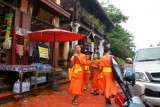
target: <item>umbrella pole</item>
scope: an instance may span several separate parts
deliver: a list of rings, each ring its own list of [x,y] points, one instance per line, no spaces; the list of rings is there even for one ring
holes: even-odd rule
[[[52,85],[52,89],[53,91],[57,91],[58,89],[58,84],[57,82],[56,84],[57,80],[54,76],[56,70],[55,66],[56,68],[56,62],[55,58],[56,60],[55,49],[56,45],[55,47],[56,43],[55,44],[56,39],[55,41],[56,37],[55,36],[56,36],[55,31],[53,36],[54,36],[54,43],[53,41],[54,45],[54,51],[53,49],[54,53],[54,67],[53,74]]]

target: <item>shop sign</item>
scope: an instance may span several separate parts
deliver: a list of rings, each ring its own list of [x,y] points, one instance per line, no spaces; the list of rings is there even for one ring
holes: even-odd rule
[[[7,24],[6,35],[6,39],[9,38],[12,24],[13,13],[7,13],[9,14],[5,14],[5,24]]]
[[[16,47],[17,54],[21,57],[20,58],[23,56],[24,50],[24,45],[21,45],[17,44]]]
[[[38,47],[39,51],[39,57],[42,58],[49,58],[48,53],[48,48]]]
[[[3,48],[6,49],[11,49],[12,41],[12,37],[8,37],[10,38],[6,38],[4,43],[3,44]]]
[[[6,25],[7,23],[6,35],[5,36],[5,40],[3,44],[3,48],[6,49],[11,49],[11,43],[12,45],[11,40],[12,38],[10,36],[12,23],[13,13],[6,13],[5,16],[5,20],[4,21]]]

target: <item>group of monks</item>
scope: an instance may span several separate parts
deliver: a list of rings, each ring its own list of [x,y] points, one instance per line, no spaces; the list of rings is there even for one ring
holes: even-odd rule
[[[111,103],[110,98],[114,97],[112,95],[117,93],[116,82],[114,78],[112,73],[111,62],[110,60],[112,56],[110,54],[110,50],[108,47],[104,47],[104,53],[106,54],[99,59],[98,58],[97,54],[93,54],[93,60],[89,60],[89,55],[84,55],[86,54],[81,53],[81,49],[80,45],[76,45],[75,48],[75,53],[71,58],[71,64],[70,68],[69,77],[71,81],[70,83],[69,92],[74,95],[72,102],[74,104],[78,104],[78,99],[82,92],[88,88],[89,87],[90,79],[91,81],[91,86],[92,90],[91,93],[95,95],[99,94],[99,91],[103,92],[103,94],[106,100],[107,105],[111,105]]]

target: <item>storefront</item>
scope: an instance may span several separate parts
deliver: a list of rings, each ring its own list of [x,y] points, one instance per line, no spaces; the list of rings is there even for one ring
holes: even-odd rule
[[[67,43],[63,45],[65,48],[73,48],[74,45],[78,43],[78,44],[84,46],[82,47],[82,51],[84,54],[87,50],[87,52],[97,53],[99,57],[103,56],[103,52],[104,44],[109,44],[109,41],[107,37],[110,36],[106,33],[111,28],[115,26],[103,9],[97,0],[66,0],[61,0],[61,7],[62,5],[64,9],[70,11],[72,16],[70,20],[60,20],[60,26],[64,28],[70,29],[70,30],[84,34],[86,36],[84,40],[78,41],[76,41],[76,43],[71,42],[69,46],[68,45]],[[65,57],[63,58],[66,59]],[[66,50],[68,49],[64,49]],[[107,28],[109,29],[106,29]]]
[[[38,4],[34,3],[38,1],[32,0],[15,0],[14,2],[9,0],[4,0],[6,1],[1,0],[3,1],[0,1],[0,49],[1,47],[0,56],[0,78],[5,75],[9,78],[13,78],[17,79],[17,77],[7,76],[11,72],[9,71],[14,71],[19,74],[19,77],[22,81],[24,76],[22,75],[26,73],[26,72],[30,72],[37,75],[37,74],[33,72],[37,72],[37,64],[37,63],[43,65],[38,70],[47,70],[45,69],[51,70],[53,65],[56,64],[58,59],[54,59],[53,56],[55,54],[59,55],[58,54],[53,52],[53,48],[55,48],[58,50],[59,46],[58,42],[54,47],[52,43],[44,43],[40,42],[30,41],[28,37],[28,33],[39,30],[45,29],[49,29],[60,26],[59,25],[59,17],[68,18],[70,17],[70,14],[63,10],[62,8],[52,1],[44,0],[39,0]],[[14,82],[10,83],[13,87],[13,83]],[[38,65],[39,68],[41,66],[39,65]],[[5,81],[4,84],[6,84]],[[7,72],[2,72],[5,71]]]
[[[1,50],[0,52],[1,54],[0,59],[0,63],[5,64],[6,62],[11,63],[8,59],[11,59],[11,54],[9,55],[7,54],[11,53],[12,49],[11,48],[13,36],[12,33],[13,24],[14,16],[14,10],[9,6],[2,4],[0,6],[0,46]]]

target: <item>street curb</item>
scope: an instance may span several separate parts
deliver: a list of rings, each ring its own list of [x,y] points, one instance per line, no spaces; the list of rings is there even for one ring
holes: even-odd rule
[[[12,95],[5,96],[0,98],[0,105],[6,103],[13,101],[18,101],[26,97],[32,96],[36,96],[42,91],[46,90],[47,89],[51,89],[52,85],[52,83],[47,83],[49,84],[46,84],[42,86],[40,86],[36,88],[34,88],[27,92],[23,92],[22,94],[16,93],[10,94]],[[70,82],[67,78],[66,80],[62,80],[58,82],[59,87],[60,86],[66,84]]]

